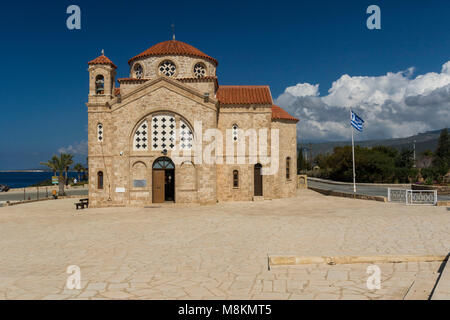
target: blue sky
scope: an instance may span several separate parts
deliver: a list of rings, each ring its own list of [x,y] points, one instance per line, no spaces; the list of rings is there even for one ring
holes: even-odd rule
[[[320,85],[316,97],[325,97],[334,82],[344,75],[377,77],[414,68],[413,75],[404,75],[411,78],[433,72],[440,73],[445,63],[450,60],[450,36],[450,1],[307,1],[169,1],[38,1],[4,2],[0,14],[0,32],[2,43],[0,54],[2,73],[1,85],[0,150],[0,169],[21,169],[38,167],[39,161],[45,161],[61,148],[82,145],[87,138],[87,120],[86,107],[88,83],[87,62],[100,54],[102,48],[118,67],[118,77],[128,76],[128,59],[157,43],[171,38],[171,23],[175,22],[177,39],[189,43],[219,61],[218,75],[220,84],[270,84],[274,99],[292,113],[305,118],[306,114],[296,112],[306,98],[303,91],[297,96],[281,97],[287,88],[301,84]],[[75,3],[81,7],[81,30],[67,30],[66,25],[66,7]],[[373,3],[381,7],[381,30],[367,30],[365,9]],[[299,131],[312,139],[315,127],[311,125],[310,132]],[[77,155],[77,160],[84,160],[85,156]],[[324,134],[324,141],[332,136]],[[393,131],[392,136],[401,135]]]

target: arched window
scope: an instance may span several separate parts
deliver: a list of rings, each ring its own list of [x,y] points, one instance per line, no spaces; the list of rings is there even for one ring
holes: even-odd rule
[[[146,119],[139,127],[136,131],[134,135],[134,142],[133,149],[136,150],[144,150],[142,151],[148,150],[148,124]]]
[[[291,159],[292,158],[288,157],[286,159],[286,179],[289,180],[290,178],[290,165]]]
[[[232,134],[233,140],[235,143],[238,139],[238,130],[239,128],[237,124],[233,124],[232,129]]]
[[[134,72],[135,76],[137,79],[141,79],[143,76],[143,67],[138,63],[134,65]]]
[[[175,75],[176,68],[175,64],[171,61],[169,60],[165,60],[160,64],[158,69],[160,74],[163,75],[170,77]]]
[[[170,158],[166,157],[158,157],[160,158],[156,159],[154,163],[152,168],[155,169],[175,169],[175,168],[174,164]]]
[[[104,134],[103,125],[100,123],[98,123],[97,130],[97,134],[98,142],[102,142],[103,140],[103,132]]]
[[[194,71],[194,77],[197,78],[202,78],[206,76],[206,66],[202,63],[197,63],[194,67],[193,73]]]
[[[239,174],[238,170],[234,170],[233,173],[233,188],[239,188]]]
[[[98,75],[96,76],[95,85],[95,90],[96,94],[104,94],[104,79],[103,75]]]
[[[99,189],[103,189],[103,172],[101,171],[100,170],[97,174],[97,188]]]
[[[191,150],[193,146],[194,139],[192,130],[189,127],[186,122],[182,119],[180,121],[180,146],[181,150]]]

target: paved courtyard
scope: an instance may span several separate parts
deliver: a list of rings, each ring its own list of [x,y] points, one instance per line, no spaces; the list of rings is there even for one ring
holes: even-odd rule
[[[450,212],[444,207],[415,207],[377,202],[324,196],[309,190],[299,190],[296,198],[252,202],[224,203],[213,206],[196,206],[156,205],[146,208],[106,208],[75,211],[75,199],[53,200],[0,208],[0,299],[109,299],[113,298],[148,299],[427,299],[439,275],[440,262],[414,262],[391,264],[379,264],[382,274],[381,290],[369,290],[366,286],[368,264],[334,265],[310,265],[268,268],[268,256],[276,255],[317,256],[359,255],[447,255],[450,251]],[[71,265],[77,265],[81,271],[81,290],[70,290],[65,287],[67,277],[66,268]]]

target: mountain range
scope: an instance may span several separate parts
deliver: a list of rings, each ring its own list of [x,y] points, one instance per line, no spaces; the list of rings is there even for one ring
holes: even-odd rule
[[[392,147],[400,151],[403,149],[413,149],[415,140],[416,154],[418,155],[426,150],[436,151],[441,130],[436,130],[417,134],[413,136],[402,138],[398,138],[379,140],[355,141],[355,145],[358,145],[362,147],[371,147],[380,145]],[[298,142],[298,148],[302,147],[308,150],[308,154],[310,154],[314,157],[320,154],[332,153],[334,148],[338,146],[342,146],[351,145],[351,141],[338,141],[334,142],[306,143]]]

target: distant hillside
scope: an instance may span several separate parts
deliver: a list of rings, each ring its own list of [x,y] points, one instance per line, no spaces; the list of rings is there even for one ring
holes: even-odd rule
[[[355,142],[355,145],[358,145],[362,147],[371,147],[381,145],[393,147],[399,150],[406,149],[412,149],[413,147],[414,139],[416,142],[416,154],[418,155],[422,152],[428,149],[434,152],[437,147],[438,140],[441,130],[437,130],[418,134],[410,137],[381,140],[371,140]],[[351,141],[341,141],[338,142],[311,143],[312,155],[314,157],[319,154],[333,153],[333,147],[351,145]],[[304,147],[309,147],[309,144],[303,144]],[[301,145],[299,142],[299,148]]]

